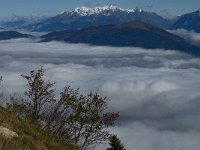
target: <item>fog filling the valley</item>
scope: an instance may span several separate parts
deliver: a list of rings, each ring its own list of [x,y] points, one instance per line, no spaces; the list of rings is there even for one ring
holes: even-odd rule
[[[148,50],[140,48],[121,48],[97,46],[91,46],[80,44],[69,44],[56,42],[42,43],[37,43],[33,41],[24,39],[17,39],[19,40],[0,41],[0,76],[3,76],[4,82],[4,87],[8,92],[12,93],[16,92],[21,93],[25,90],[25,86],[26,82],[19,75],[23,73],[27,74],[30,70],[39,68],[42,64],[46,72],[46,78],[56,82],[56,87],[57,91],[61,90],[65,85],[70,85],[74,88],[79,88],[83,92],[90,92],[91,90],[107,97],[109,105],[109,110],[120,111],[120,118],[116,127],[111,129],[112,132],[117,134],[128,150],[198,150],[200,146],[200,87],[200,59],[188,55],[173,51],[157,50]]]

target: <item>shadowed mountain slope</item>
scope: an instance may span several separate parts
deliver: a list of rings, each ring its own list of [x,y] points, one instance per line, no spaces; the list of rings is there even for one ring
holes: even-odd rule
[[[70,30],[54,32],[41,36],[42,40],[42,42],[46,42],[54,40],[57,41],[63,41],[71,43],[84,43],[94,45],[120,46],[139,47],[154,49],[158,48],[165,49],[170,49],[177,50],[200,56],[200,52],[199,48],[188,43],[183,39],[164,30],[142,22],[136,21],[133,22],[123,23],[124,24],[116,25],[92,26],[90,27],[78,30]]]

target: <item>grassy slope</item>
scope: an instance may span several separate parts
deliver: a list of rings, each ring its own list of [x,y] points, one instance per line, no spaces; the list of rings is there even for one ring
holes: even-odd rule
[[[77,150],[79,149],[69,144],[66,144],[62,141],[57,138],[53,135],[47,132],[40,129],[34,125],[27,121],[22,120],[12,113],[1,107],[0,108],[0,126],[3,126],[17,133],[20,136],[13,138],[6,138],[0,134],[0,150]]]

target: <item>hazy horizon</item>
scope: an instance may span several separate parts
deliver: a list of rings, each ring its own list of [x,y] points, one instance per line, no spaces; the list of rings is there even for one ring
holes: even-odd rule
[[[69,0],[71,1],[61,0],[56,1],[50,0],[45,0],[41,1],[37,0],[19,0],[16,2],[11,1],[13,0],[0,0],[1,5],[0,6],[1,12],[0,16],[0,20],[11,17],[14,15],[21,16],[39,15],[50,16],[56,15],[61,12],[64,11],[68,10],[69,11],[77,7],[84,6],[90,7],[94,7],[100,5],[107,5],[111,4],[124,8],[129,8],[129,9],[138,7],[146,11],[156,12],[157,13],[162,16],[166,17],[170,17],[180,15],[198,10],[200,7],[200,1],[196,0],[186,1],[187,0],[182,1],[178,0],[174,1],[170,0],[166,1],[152,0],[145,0],[141,1],[137,0],[132,1],[130,0],[105,0],[101,1],[97,0],[92,1],[88,0],[74,0],[76,1]]]

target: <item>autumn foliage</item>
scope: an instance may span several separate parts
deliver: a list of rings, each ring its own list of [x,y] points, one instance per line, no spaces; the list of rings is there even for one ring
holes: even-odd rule
[[[108,129],[109,127],[114,126],[116,120],[119,116],[119,113],[113,112],[107,112],[107,106],[106,99],[95,93],[84,94],[80,94],[78,89],[74,90],[69,86],[64,87],[59,96],[55,97],[55,83],[50,82],[49,80],[45,81],[44,78],[44,71],[42,66],[40,69],[31,71],[28,75],[21,75],[27,82],[27,90],[25,93],[25,98],[20,102],[14,103],[10,105],[10,109],[16,110],[16,106],[22,109],[18,110],[20,115],[30,120],[44,129],[50,131],[67,142],[75,144],[79,146],[81,150],[84,150],[96,147],[99,144],[108,140],[110,136]]]

